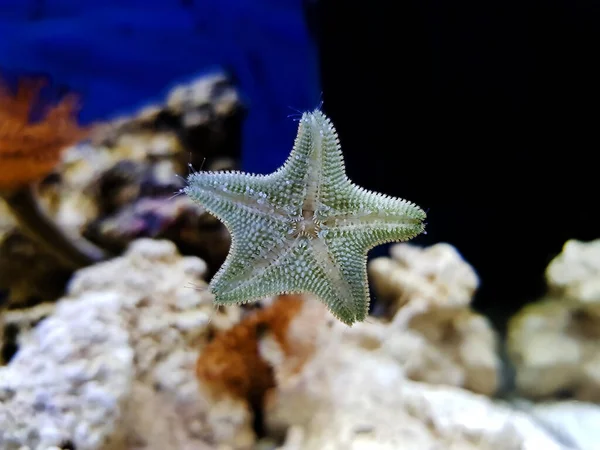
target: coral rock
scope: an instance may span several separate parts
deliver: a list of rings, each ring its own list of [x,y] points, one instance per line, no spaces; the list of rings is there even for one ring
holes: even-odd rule
[[[210,335],[239,321],[241,314],[239,307],[214,309],[211,295],[202,279],[207,269],[206,263],[195,257],[182,257],[172,242],[141,239],[133,242],[123,256],[77,271],[68,287],[68,296],[58,301],[56,313],[39,323],[30,334],[23,334],[19,351],[2,373],[11,373],[14,379],[29,374],[21,361],[25,360],[39,370],[47,368],[46,376],[59,378],[67,390],[71,388],[64,372],[56,369],[69,358],[72,340],[81,335],[86,338],[74,351],[78,360],[75,368],[91,366],[94,370],[102,368],[91,357],[110,344],[110,352],[106,349],[106,358],[111,361],[121,348],[130,352],[129,378],[119,397],[118,408],[112,407],[113,414],[99,415],[97,420],[106,428],[105,435],[125,445],[112,448],[159,450],[166,448],[213,449],[220,445],[229,445],[234,449],[250,448],[253,444],[252,416],[242,402],[217,403],[202,393],[194,372],[194,364],[199,350],[205,346]],[[83,404],[64,418],[83,425],[61,433],[52,444],[86,442],[81,436],[88,436],[99,444],[75,447],[86,449],[102,449],[99,434],[87,425],[86,414],[94,414],[94,405]],[[48,352],[48,365],[36,366],[30,341],[37,336],[51,339],[52,347]],[[31,377],[31,386],[18,388],[17,392],[23,392],[23,411],[35,407],[30,397],[25,396],[27,389],[44,391],[43,381]],[[86,315],[103,317],[110,313],[120,328],[95,324],[85,320]],[[4,421],[1,428],[11,439],[22,428]],[[82,389],[95,389],[95,383],[86,388],[86,379],[77,379],[77,395]],[[43,431],[43,424],[31,422],[34,437]],[[69,308],[77,310],[65,319],[63,312]],[[17,417],[32,417],[28,412],[18,412]],[[118,423],[119,427],[113,431],[108,428]],[[59,319],[65,323],[60,327],[56,326]],[[113,345],[111,340],[119,338],[119,343]],[[75,369],[68,369],[76,375]]]
[[[544,403],[535,405],[530,408],[532,415],[558,434],[566,444],[572,448],[584,450],[588,449],[592,450],[598,447],[599,437],[598,423],[600,423],[600,406],[598,405],[575,401],[564,401],[560,402]]]
[[[588,310],[588,304],[566,299],[546,299],[527,306],[511,319],[508,326],[507,345],[509,356],[515,366],[517,388],[522,395],[537,398],[558,395],[571,395],[580,400],[600,402],[600,318]]]
[[[562,253],[552,260],[546,270],[546,279],[550,293],[555,296],[573,298],[581,301],[600,302],[600,239],[589,242],[583,242],[575,240],[570,240],[565,243]]]
[[[600,402],[600,285],[598,281],[600,274],[600,239],[586,243],[571,240],[566,242],[561,253],[551,261],[546,270],[546,277],[550,296],[524,308],[509,322],[507,340],[509,355],[515,366],[517,388],[522,395],[533,397],[547,397],[559,394],[572,396],[578,399],[596,402]]]
[[[497,390],[499,383],[498,377],[500,362],[497,353],[497,338],[488,320],[470,310],[472,297],[479,283],[477,275],[473,269],[451,245],[441,243],[425,249],[409,244],[395,244],[390,251],[392,258],[382,257],[370,261],[369,270],[377,294],[385,303],[388,316],[393,316],[389,338],[397,342],[394,351],[411,379],[436,384],[447,384],[464,387],[478,393],[490,395]]]
[[[413,298],[423,298],[431,302],[443,304],[445,306],[468,306],[479,284],[479,280],[476,273],[473,269],[451,245],[443,243],[437,244],[427,248],[421,248],[411,244],[403,243],[393,245],[390,250],[391,258],[382,257],[372,260],[369,266],[369,272],[378,293],[383,299],[392,304],[391,316],[403,304],[408,302]]]
[[[90,293],[75,301],[65,301],[59,305],[54,315],[41,323],[33,332],[8,367],[0,368],[0,449],[29,448],[34,450],[68,446],[83,450],[93,450],[107,447],[120,448],[123,438],[120,423],[123,419],[134,375],[134,352],[130,346],[125,324],[119,313],[120,303],[117,295]]]
[[[280,450],[363,449],[424,449],[428,448],[477,449],[533,449],[558,450],[564,448],[525,414],[495,403],[490,399],[457,388],[445,386],[432,386],[406,379],[403,368],[385,346],[387,336],[384,324],[364,323],[348,328],[335,323],[328,327],[322,326],[315,354],[295,376],[283,378],[268,396],[265,411],[266,421],[270,435],[287,435],[286,441]],[[280,366],[274,366],[276,372]]]

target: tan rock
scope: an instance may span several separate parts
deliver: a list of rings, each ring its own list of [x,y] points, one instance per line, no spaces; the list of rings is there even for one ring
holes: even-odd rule
[[[451,245],[444,243],[440,243],[427,248],[422,248],[412,244],[403,243],[393,245],[390,250],[391,258],[382,257],[372,260],[369,266],[369,272],[375,288],[380,296],[396,304],[391,311],[392,315],[400,307],[414,298],[423,298],[433,303],[438,303],[447,306],[468,306],[479,283],[477,275],[473,269]]]
[[[576,399],[600,402],[600,282],[600,240],[588,242],[570,240],[565,243],[562,252],[551,261],[546,271],[549,296],[527,306],[514,316],[509,323],[507,337],[507,348],[516,370],[517,388],[522,395],[536,398],[553,396],[559,394],[573,395]]]
[[[600,301],[600,239],[588,242],[584,242],[576,240],[570,240],[566,242],[561,253],[551,261],[546,270],[546,278],[550,295],[571,298],[584,302],[591,302]]]
[[[470,310],[470,303],[479,283],[478,277],[473,269],[451,245],[442,243],[424,249],[410,244],[398,244],[391,247],[391,258],[379,257],[370,262],[369,271],[378,297],[387,303],[393,330],[389,334],[389,339],[393,339],[398,360],[405,366],[407,376],[411,379],[436,384],[447,384],[464,387],[478,393],[492,395],[498,388],[500,363],[497,354],[497,337],[488,320]]]
[[[0,449],[27,448],[33,450],[45,450],[52,446],[60,447],[69,446],[84,450],[107,449],[124,449],[125,430],[122,426],[135,372],[133,350],[130,346],[125,324],[120,314],[120,302],[117,294],[89,292],[76,301],[69,300],[59,304],[55,313],[36,327],[8,366],[0,369]]]
[[[524,414],[493,402],[489,399],[454,387],[429,385],[408,380],[401,366],[385,345],[384,325],[373,322],[347,328],[335,322],[331,328],[324,328],[314,357],[294,376],[282,377],[277,388],[271,394],[266,405],[266,419],[271,435],[288,435],[281,450],[317,450],[399,449],[533,449],[559,449],[563,448]]]
[[[586,312],[587,305],[573,300],[559,299],[546,299],[527,306],[509,321],[507,337],[507,347],[508,353],[515,367],[517,388],[522,395],[535,398],[549,397],[558,394],[572,394],[577,400],[600,401],[600,341],[598,335],[600,323]]]
[[[122,257],[78,271],[70,284],[67,297],[58,302],[56,312],[33,329],[30,339],[24,334],[21,349],[6,368],[0,370],[0,384],[13,400],[6,404],[9,409],[4,416],[0,413],[0,428],[4,433],[4,439],[27,445],[33,450],[45,450],[50,446],[72,441],[78,449],[90,450],[103,449],[215,449],[225,445],[235,450],[252,448],[255,438],[252,426],[252,414],[243,402],[215,401],[203,391],[195,376],[194,368],[198,353],[215,330],[228,328],[240,318],[241,313],[238,307],[215,309],[203,278],[207,265],[196,257],[181,257],[172,242],[141,239],[133,243]],[[62,425],[54,427],[45,442],[36,437],[44,435],[48,421],[38,414],[39,421],[26,420],[28,434],[23,436],[24,424],[12,421],[11,416],[23,418],[33,417],[37,396],[47,392],[51,394],[49,405],[62,401],[62,392],[68,393],[63,409],[54,411]],[[112,367],[121,361],[120,351],[129,355],[128,363],[116,367],[128,376],[107,373],[103,366]],[[100,413],[94,403],[101,392],[104,396]],[[82,378],[71,381],[65,373],[81,374]],[[86,402],[87,392],[92,398]],[[119,383],[115,389],[111,383]]]

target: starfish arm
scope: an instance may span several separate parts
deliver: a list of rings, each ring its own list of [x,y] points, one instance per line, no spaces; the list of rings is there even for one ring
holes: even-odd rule
[[[247,277],[235,284],[230,283],[221,285],[215,294],[215,303],[220,304],[225,304],[243,303],[271,296],[288,293],[311,293],[324,301],[336,316],[350,324],[355,321],[356,314],[349,308],[347,300],[341,295],[347,292],[347,285],[332,278],[330,264],[323,259],[323,255],[315,252],[311,240],[299,238],[293,241],[281,251],[269,263],[262,266],[253,271],[253,276]]]
[[[274,174],[293,181],[297,189],[297,195],[303,198],[301,202],[293,202],[301,206],[301,213],[314,212],[334,194],[338,185],[346,181],[345,171],[341,149],[336,131],[330,120],[319,109],[309,113],[304,113],[299,122],[298,131],[292,152],[280,170]]]
[[[413,238],[424,231],[425,212],[419,207],[412,203],[403,199],[390,197],[382,194],[366,190],[348,182],[346,187],[340,190],[339,196],[329,209],[329,213],[323,219],[323,229],[333,229],[343,232],[352,232],[362,236],[370,242],[370,248],[388,242],[404,241]]]
[[[326,304],[333,315],[341,321],[348,325],[365,320],[368,313],[370,299],[367,281],[366,252],[360,240],[356,240],[352,235],[341,233],[328,233],[321,239],[312,241],[313,253],[321,268],[326,275],[326,279],[331,287],[326,293],[320,295],[321,300]]]
[[[298,239],[277,254],[275,258],[266,264],[257,264],[250,269],[252,273],[235,283],[228,282],[220,284],[214,291],[216,304],[227,304],[242,303],[266,297],[287,293],[311,293],[322,300],[336,318],[349,325],[364,320],[368,313],[369,299],[366,265],[366,250],[363,242],[355,239],[350,235],[337,234],[327,241],[319,240]]]
[[[357,224],[339,225],[332,229],[323,229],[322,234],[323,239],[313,241],[313,245],[317,245],[328,250],[320,253],[328,260],[327,271],[334,287],[334,295],[328,298],[323,298],[334,315],[343,322],[349,325],[362,321],[367,317],[370,301],[367,272],[367,254],[370,249],[383,243],[407,240],[417,235],[423,230],[423,226],[405,222],[403,217],[401,221],[389,220],[361,222]]]
[[[228,283],[234,284],[241,279],[252,274],[252,269],[256,270],[268,260],[274,252],[280,251],[293,228],[287,213],[283,207],[272,203],[272,197],[267,194],[269,187],[264,185],[267,177],[247,175],[233,172],[212,173],[208,172],[198,172],[190,176],[184,191],[191,199],[197,202],[226,225],[232,239],[230,251],[223,265],[211,282],[211,286],[219,287]]]
[[[186,186],[182,191],[195,201],[201,204],[212,214],[221,219],[231,214],[231,210],[240,207],[247,210],[251,209],[258,214],[265,215],[278,215],[284,217],[297,212],[291,205],[301,202],[301,194],[294,180],[286,179],[280,171],[267,175],[257,175],[232,171],[223,172],[197,172],[190,175]]]
[[[211,280],[212,290],[215,295],[215,303],[223,305],[249,302],[263,298],[284,293],[300,292],[305,268],[311,263],[301,240],[295,240],[287,243],[269,258],[251,266],[248,270],[250,273],[231,282],[232,274],[227,272],[232,272],[231,268],[226,268],[223,274],[222,280],[215,283],[215,279]]]

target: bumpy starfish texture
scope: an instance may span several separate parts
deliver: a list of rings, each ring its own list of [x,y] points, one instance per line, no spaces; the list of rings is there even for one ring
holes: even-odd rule
[[[336,318],[349,325],[364,320],[368,314],[369,298],[366,264],[368,250],[383,243],[408,240],[424,231],[425,211],[410,202],[366,190],[354,184],[347,178],[337,133],[329,119],[319,110],[302,114],[294,147],[288,159],[280,169],[268,175],[257,175],[238,172],[196,172],[189,176],[187,185],[182,191],[225,224],[233,239],[226,261],[208,285],[218,305],[244,303],[284,293],[311,293],[323,301]]]

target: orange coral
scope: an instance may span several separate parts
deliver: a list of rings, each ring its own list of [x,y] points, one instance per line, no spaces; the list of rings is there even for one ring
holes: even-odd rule
[[[205,347],[197,362],[196,373],[200,380],[210,385],[213,389],[227,392],[235,396],[246,400],[255,407],[260,405],[263,397],[267,390],[275,385],[273,371],[266,361],[261,358],[258,347],[261,336],[265,331],[271,332],[286,355],[289,350],[287,335],[288,328],[291,322],[300,311],[305,300],[300,295],[281,295],[268,307],[254,312],[230,329],[220,333]]]
[[[36,183],[51,172],[59,161],[63,149],[85,137],[88,132],[78,126],[75,118],[76,98],[68,95],[62,102],[47,110],[41,121],[32,122],[30,117],[33,109],[38,106],[39,93],[43,85],[43,81],[27,79],[20,82],[17,90],[14,94],[0,81],[0,197],[5,201],[22,230],[28,234],[67,267],[75,269],[103,260],[106,256],[103,250],[82,239],[74,240],[62,231],[45,212],[38,202],[36,192]]]
[[[30,114],[38,99],[39,93],[44,83],[39,80],[26,79],[20,82],[16,93],[12,93],[0,80],[0,168],[0,190],[15,189],[39,180],[50,173],[59,161],[62,150],[86,136],[87,131],[78,126],[75,117],[77,106],[76,98],[71,95],[64,98],[60,103],[49,109],[43,119],[33,124],[30,120]]]

